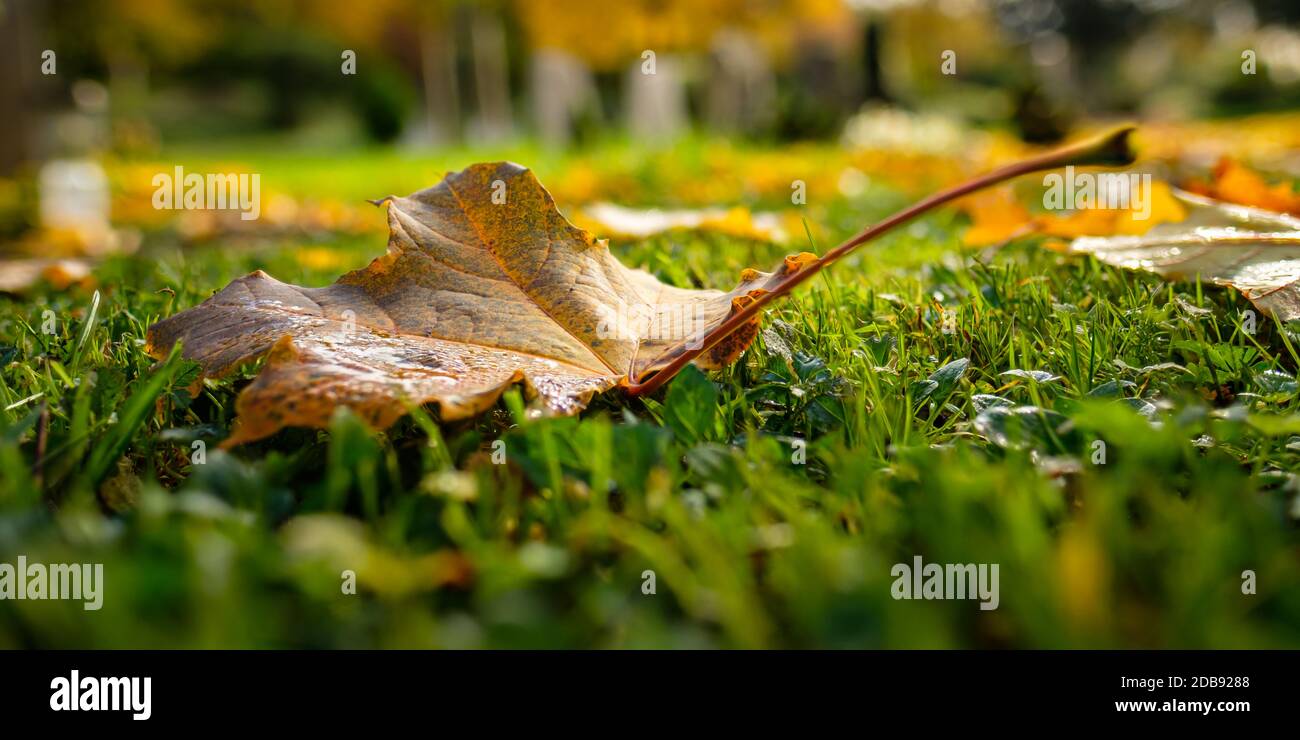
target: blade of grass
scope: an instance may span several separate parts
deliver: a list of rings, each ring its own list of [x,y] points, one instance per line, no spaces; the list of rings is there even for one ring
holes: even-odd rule
[[[84,321],[82,331],[75,347],[71,363],[71,367],[73,374],[77,373],[84,348],[94,327],[101,299],[99,291],[96,290],[93,295],[90,308]]]
[[[121,456],[153,407],[157,398],[164,392],[181,363],[180,343],[177,343],[167,358],[156,371],[126,402],[124,407],[118,414],[118,421],[91,451],[87,464],[80,479],[81,485],[92,490],[103,480],[111,467]]]

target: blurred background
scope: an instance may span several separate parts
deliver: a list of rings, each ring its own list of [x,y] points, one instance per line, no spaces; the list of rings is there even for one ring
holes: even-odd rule
[[[263,173],[264,228],[383,228],[372,212],[354,213],[361,199],[424,187],[475,158],[516,158],[539,169],[563,206],[605,199],[687,205],[753,205],[767,195],[784,197],[797,176],[771,161],[744,175],[739,161],[690,164],[718,148],[767,149],[814,141],[832,161],[805,153],[841,192],[877,175],[933,184],[914,157],[982,154],[989,144],[1049,144],[1098,119],[1121,117],[1171,124],[1251,115],[1270,168],[1295,171],[1295,120],[1285,114],[1300,104],[1300,5],[1282,0],[665,0],[617,3],[582,0],[461,1],[442,0],[0,0],[0,242],[4,253],[48,257],[131,249],[150,228],[167,224],[187,238],[222,230],[219,214],[152,210],[150,176],[178,164]],[[1196,132],[1201,162],[1217,157],[1216,140],[1253,154],[1234,125]],[[840,161],[841,154],[871,150],[913,156],[902,168],[894,160]],[[644,172],[665,151],[674,151],[675,172]],[[1151,140],[1167,150],[1181,137],[1158,135]],[[939,180],[961,168],[939,162]],[[11,265],[6,283],[24,283]],[[718,171],[738,180],[717,184]]]
[[[663,0],[617,3],[577,0],[484,1],[337,0],[4,0],[3,11],[4,84],[0,168],[12,175],[22,163],[91,148],[151,154],[172,145],[263,142],[300,147],[345,147],[381,144],[413,149],[531,137],[552,146],[580,146],[610,134],[669,139],[692,129],[771,140],[835,138],[864,104],[889,105],[1007,128],[1032,141],[1057,140],[1081,114],[1119,113],[1162,118],[1200,117],[1294,107],[1300,99],[1300,6],[1281,0]],[[1243,50],[1255,51],[1258,74],[1242,74]],[[344,70],[345,50],[356,63]]]

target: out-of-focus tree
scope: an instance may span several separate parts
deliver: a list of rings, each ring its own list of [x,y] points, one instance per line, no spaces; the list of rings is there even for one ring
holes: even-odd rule
[[[531,47],[562,49],[581,59],[596,71],[618,71],[648,50],[661,54],[708,51],[718,32],[727,28],[747,30],[757,36],[777,62],[788,60],[802,33],[811,28],[834,28],[851,16],[843,0],[770,0],[762,3],[743,0],[671,0],[617,4],[618,19],[611,19],[611,4],[603,0],[517,0],[514,6]]]
[[[328,96],[350,102],[368,133],[375,139],[390,139],[399,132],[409,107],[411,80],[420,71],[413,22],[438,5],[408,0],[369,0],[360,3],[335,0],[52,0],[50,43],[59,50],[68,83],[84,75],[108,80],[115,120],[143,118],[150,88],[169,83],[204,82],[210,91],[245,81],[268,88],[269,124],[282,127],[300,124],[307,100]],[[349,77],[342,76],[340,54],[345,48],[358,55],[362,73]]]
[[[827,108],[842,108],[845,88],[844,52],[855,43],[853,15],[842,0],[773,0],[758,3],[741,0],[672,0],[619,4],[617,19],[611,18],[611,6],[599,0],[516,0],[514,7],[528,44],[535,51],[557,51],[581,62],[622,88],[626,98],[622,107],[631,127],[647,137],[654,130],[678,128],[670,111],[682,109],[683,86],[697,84],[702,73],[725,76],[748,90],[737,90],[731,105],[714,105],[713,97],[720,94],[716,84],[710,87],[704,105],[712,121],[727,116],[728,107],[738,112],[758,102],[780,109],[782,118],[793,124],[796,135],[812,132],[828,133],[840,114],[822,115]],[[797,78],[779,101],[774,101],[762,76],[770,74],[776,69]],[[748,57],[764,57],[747,65],[749,71],[741,75],[736,68],[736,50],[741,48]],[[748,116],[750,123],[723,126],[729,130],[767,128],[757,116]],[[657,79],[647,79],[642,67],[647,64],[655,66]],[[713,62],[702,64],[707,54]]]
[[[38,15],[37,3],[32,0],[13,0],[0,3],[0,66],[5,72],[0,78],[0,110],[6,112],[0,118],[0,176],[10,175],[36,158],[36,124],[33,113],[38,101],[38,86],[42,76],[39,71],[44,51],[37,46],[36,32],[42,20]],[[54,60],[57,66],[57,54]]]
[[[49,7],[52,37],[63,57],[70,61],[69,72],[92,73],[123,58],[148,59],[152,64],[173,65],[200,55],[216,42],[227,28],[227,13],[215,2],[192,2],[185,0],[51,0]]]

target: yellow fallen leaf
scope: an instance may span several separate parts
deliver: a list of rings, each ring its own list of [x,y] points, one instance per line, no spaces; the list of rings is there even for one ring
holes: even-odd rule
[[[1259,174],[1232,159],[1226,157],[1221,159],[1214,169],[1212,182],[1207,183],[1197,182],[1189,183],[1187,189],[1192,192],[1226,202],[1255,207],[1274,212],[1300,215],[1300,196],[1289,182],[1271,185]]]
[[[999,244],[1034,230],[1034,221],[1032,215],[1016,198],[1014,193],[1008,186],[980,192],[964,198],[960,204],[961,209],[971,218],[971,224],[963,236],[963,242],[968,246],[985,246]]]
[[[618,238],[645,238],[658,234],[676,230],[686,230],[712,232],[730,236],[782,244],[789,240],[789,235],[776,214],[766,213],[754,213],[743,207],[687,210],[634,209],[603,202],[587,206],[575,217],[579,224],[591,230]]]
[[[47,282],[55,290],[64,290],[75,284],[87,286],[93,283],[90,262],[79,259],[20,259],[16,260],[0,260],[0,292],[22,293],[41,281]]]
[[[1045,235],[1066,238],[1093,235],[1130,235],[1143,234],[1158,224],[1184,221],[1187,215],[1187,209],[1173,194],[1169,185],[1161,181],[1152,181],[1145,196],[1150,199],[1150,211],[1134,208],[1096,208],[1080,209],[1062,217],[1048,213],[1035,219],[1036,230]]]
[[[1081,208],[1062,215],[1051,213],[1034,215],[1018,201],[1010,187],[980,192],[963,199],[962,208],[972,220],[962,241],[969,246],[984,246],[1002,243],[1014,238],[1034,233],[1066,239],[1084,236],[1135,235],[1145,233],[1158,224],[1183,221],[1187,215],[1185,206],[1173,195],[1169,185],[1160,181],[1152,181],[1145,196],[1150,199],[1150,210],[1135,208]]]

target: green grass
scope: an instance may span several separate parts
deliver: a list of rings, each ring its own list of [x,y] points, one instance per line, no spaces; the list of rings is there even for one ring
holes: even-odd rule
[[[943,212],[900,230],[832,268],[766,317],[766,331],[737,365],[709,376],[690,368],[653,399],[604,396],[579,418],[528,421],[514,392],[480,420],[439,425],[435,409],[420,409],[382,434],[343,413],[328,431],[291,430],[228,454],[215,449],[232,421],[234,397],[256,368],[189,392],[198,368],[177,357],[159,364],[142,353],[146,328],[255,268],[292,282],[321,285],[383,251],[381,236],[321,241],[349,256],[343,269],[311,270],[293,259],[303,241],[231,241],[182,249],[166,235],[151,236],[138,256],[113,258],[97,270],[101,294],[43,292],[0,303],[0,561],[103,562],[106,580],[103,610],[86,613],[78,602],[0,601],[0,647],[1300,647],[1300,503],[1295,335],[1261,317],[1254,336],[1242,332],[1243,299],[1229,291],[1125,272],[1024,244],[981,255],[959,249],[960,220]],[[789,250],[706,235],[677,235],[613,247],[620,257],[679,285],[730,286],[744,266],[770,266]],[[916,555],[929,562],[1000,564],[1000,607],[982,612],[974,601],[895,601],[889,568]],[[815,232],[835,241],[905,202],[877,187],[861,199],[809,205]],[[357,573],[358,594],[342,594],[343,570]],[[1257,593],[1242,594],[1242,571],[1256,572]],[[1004,374],[1014,370],[1050,372],[1047,381]],[[196,439],[208,445],[204,464],[191,462]],[[53,336],[41,332],[46,309],[57,319]],[[645,571],[654,571],[656,594],[642,593]]]

